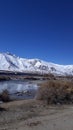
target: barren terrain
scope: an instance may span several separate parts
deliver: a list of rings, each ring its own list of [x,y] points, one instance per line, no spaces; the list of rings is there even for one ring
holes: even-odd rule
[[[1,104],[0,106],[5,109],[4,111],[0,110],[0,130],[38,130],[36,129],[41,130],[73,130],[73,105],[45,105],[47,104],[41,101],[35,100],[20,100],[22,101],[17,101],[6,103]]]

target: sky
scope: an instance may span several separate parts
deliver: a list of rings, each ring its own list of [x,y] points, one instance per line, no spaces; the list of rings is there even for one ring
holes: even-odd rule
[[[0,0],[0,52],[10,52],[18,56],[26,58],[37,58],[50,62],[52,62],[60,64],[73,64],[73,0]]]

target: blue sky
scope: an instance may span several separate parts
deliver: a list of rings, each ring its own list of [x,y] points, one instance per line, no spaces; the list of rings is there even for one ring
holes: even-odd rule
[[[73,0],[0,0],[0,52],[7,52],[7,51],[17,55],[18,56],[28,58],[39,58],[43,60],[44,60],[61,64],[73,64]]]

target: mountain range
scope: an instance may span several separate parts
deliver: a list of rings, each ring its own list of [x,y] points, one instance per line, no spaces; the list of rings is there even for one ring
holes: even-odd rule
[[[63,65],[55,64],[50,62],[46,62],[42,60],[38,59],[31,59],[21,58],[14,55],[8,52],[6,53],[0,53],[0,71],[7,71],[18,72],[22,72],[26,73],[27,72],[34,73],[47,74],[51,73],[55,75],[64,75],[62,76],[66,75],[64,76],[69,75],[73,75],[73,65]]]

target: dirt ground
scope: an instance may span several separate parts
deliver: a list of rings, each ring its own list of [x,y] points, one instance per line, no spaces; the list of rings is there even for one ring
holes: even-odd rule
[[[22,101],[17,101],[6,103],[0,104],[1,109],[2,108],[5,108],[5,111],[0,110],[0,130],[38,130],[36,129],[41,130],[73,130],[73,105],[61,105],[63,106],[59,105],[55,106],[56,105],[49,106],[51,105],[46,105],[46,104],[40,101],[34,100],[20,100]]]

